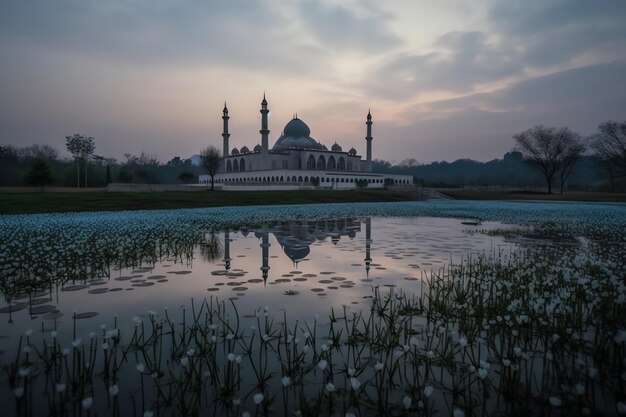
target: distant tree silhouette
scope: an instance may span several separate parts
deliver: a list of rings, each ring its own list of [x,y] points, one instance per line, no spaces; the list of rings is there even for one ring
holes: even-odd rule
[[[575,134],[572,138],[565,143],[561,161],[561,165],[559,170],[560,186],[560,194],[563,194],[565,185],[573,170],[576,165],[580,160],[585,152],[586,148],[579,135]]]
[[[211,179],[211,191],[215,190],[214,189],[214,177],[217,173],[222,162],[222,159],[220,155],[220,151],[216,147],[212,146],[209,146],[200,152],[200,158],[203,166],[206,170]]]
[[[615,191],[615,179],[621,177],[626,176],[626,121],[621,123],[615,122],[604,122],[598,128],[598,132],[593,135],[590,140],[592,153],[599,161],[611,184],[611,191]]]
[[[559,172],[563,167],[565,156],[570,148],[578,141],[578,135],[566,127],[560,128],[554,128],[538,125],[528,130],[515,135],[513,137],[516,143],[516,150],[522,153],[524,160],[541,172],[546,181],[548,189],[548,193],[552,194],[552,183]]]
[[[36,159],[32,164],[30,170],[26,176],[25,181],[27,184],[42,187],[42,191],[44,186],[53,183],[54,179],[51,173],[50,168],[45,160],[41,159]]]
[[[181,182],[186,184],[191,182],[194,180],[195,176],[194,174],[190,172],[185,171],[181,173],[180,172],[179,179]]]
[[[83,160],[84,164],[85,183],[85,187],[87,187],[87,173],[86,164],[87,158],[93,154],[95,147],[94,138],[79,134],[74,134],[74,135],[66,137],[66,148],[73,156],[77,164],[77,188],[80,188],[80,160]]]

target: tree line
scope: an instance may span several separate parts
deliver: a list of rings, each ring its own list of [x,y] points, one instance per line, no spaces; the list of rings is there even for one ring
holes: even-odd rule
[[[373,160],[373,171],[411,175],[426,186],[457,186],[472,185],[526,187],[545,187],[551,193],[555,183],[559,185],[561,194],[567,187],[594,190],[626,191],[626,122],[603,122],[594,134],[585,137],[566,127],[561,128],[536,126],[513,136],[515,147],[502,158],[486,162],[480,162],[469,159],[461,159],[450,163],[445,161],[420,164],[413,157],[396,164],[381,160]],[[199,167],[190,160],[174,157],[166,163],[160,163],[156,157],[143,152],[138,155],[126,153],[121,161],[95,154],[96,147],[95,138],[81,134],[66,136],[66,147],[72,158],[60,158],[58,150],[48,145],[33,145],[25,147],[0,146],[0,186],[47,185],[71,187],[102,187],[112,182],[166,184],[197,182],[199,174],[208,173],[212,184],[222,162],[219,150],[212,146],[203,149],[198,156]]]
[[[514,144],[512,151],[505,154],[503,158],[481,163],[470,159],[462,159],[452,162],[441,161],[428,164],[421,164],[414,158],[406,159],[397,164],[381,160],[375,160],[373,164],[374,171],[413,175],[421,183],[428,186],[466,186],[544,187],[551,193],[554,185],[558,183],[561,194],[568,187],[572,189],[614,191],[626,191],[626,121],[621,123],[615,122],[606,122],[601,124],[595,133],[585,137],[566,127],[556,128],[552,127],[536,126],[513,136]]]

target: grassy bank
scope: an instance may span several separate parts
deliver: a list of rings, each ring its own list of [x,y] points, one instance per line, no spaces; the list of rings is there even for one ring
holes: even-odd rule
[[[224,191],[204,192],[110,192],[100,191],[85,193],[61,192],[0,193],[0,214],[20,214],[89,211],[106,211],[129,210],[193,208],[226,206],[324,203],[405,201],[415,199],[414,195],[403,192],[379,190],[343,191],[319,190],[303,190],[299,191],[272,191],[228,192]]]
[[[570,201],[593,202],[626,202],[626,193],[585,192],[570,192],[563,194],[550,194],[538,192],[499,191],[464,189],[438,189],[436,190],[455,199],[464,200],[521,200],[554,201]]]

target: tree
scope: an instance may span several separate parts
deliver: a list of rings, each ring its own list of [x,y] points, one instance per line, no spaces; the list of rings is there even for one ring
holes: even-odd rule
[[[626,176],[626,121],[621,123],[613,122],[606,122],[601,124],[598,128],[598,132],[591,137],[591,147],[592,153],[600,162],[610,181],[612,192],[615,188],[615,179],[619,177]]]
[[[583,144],[579,135],[575,135],[572,139],[565,144],[563,154],[561,160],[561,166],[559,171],[560,183],[560,194],[563,194],[565,184],[572,172],[576,164],[578,163],[585,152],[586,146]]]
[[[179,180],[183,183],[187,184],[191,182],[195,179],[195,175],[193,173],[186,171],[183,172],[179,174]]]
[[[219,169],[222,163],[222,159],[220,155],[220,151],[214,146],[209,146],[200,152],[200,157],[202,164],[202,166],[206,169],[208,174],[211,178],[211,191],[215,190],[214,189],[214,177]]]
[[[54,180],[47,162],[42,159],[36,159],[32,164],[30,170],[25,178],[25,182],[30,185],[41,186],[43,190],[43,187],[48,184],[51,184]]]
[[[18,157],[26,159],[34,159],[32,160],[40,159],[46,161],[56,161],[58,158],[58,151],[52,147],[48,145],[43,145],[35,144],[18,150]]]
[[[87,178],[86,161],[89,156],[93,154],[95,147],[94,138],[79,134],[74,134],[74,135],[66,137],[66,148],[72,155],[76,161],[77,165],[77,187],[80,187],[80,160],[84,160],[85,187],[87,187]]]
[[[515,135],[513,137],[516,143],[516,150],[522,153],[525,161],[541,172],[545,179],[548,187],[548,193],[552,194],[552,184],[557,174],[563,168],[563,160],[567,150],[572,144],[578,140],[578,135],[567,127],[559,128],[550,128],[539,125],[528,130]]]

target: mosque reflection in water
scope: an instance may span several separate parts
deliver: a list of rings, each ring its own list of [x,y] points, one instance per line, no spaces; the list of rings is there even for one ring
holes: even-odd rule
[[[272,234],[280,246],[285,255],[292,261],[295,266],[301,261],[306,260],[311,251],[310,246],[319,241],[325,241],[329,236],[333,244],[338,244],[342,238],[354,239],[362,230],[362,223],[365,228],[365,255],[364,262],[366,274],[369,274],[371,262],[371,218],[368,217],[362,221],[353,218],[333,219],[314,221],[290,221],[256,228],[253,235],[260,240],[261,256],[261,265],[262,278],[266,283],[269,276],[270,266],[270,234]],[[230,249],[230,230],[225,230],[224,235],[224,256],[223,260],[226,271],[231,269],[233,260]],[[242,236],[248,236],[250,231],[246,229],[241,229]]]

